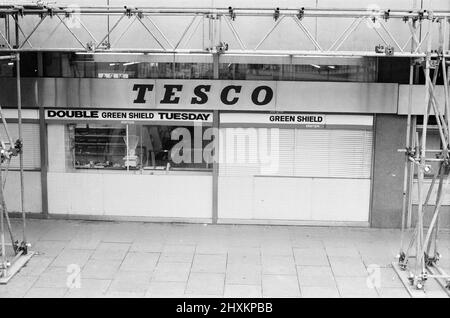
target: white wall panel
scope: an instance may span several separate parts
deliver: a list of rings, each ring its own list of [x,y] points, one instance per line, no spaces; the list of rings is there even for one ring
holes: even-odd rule
[[[370,189],[370,180],[340,179],[313,179],[311,192],[312,196],[311,201],[312,215],[312,219],[319,221],[323,220],[332,221],[369,221]]]
[[[106,215],[184,218],[210,218],[212,213],[212,176],[162,175],[149,175],[94,173],[48,173],[49,213],[60,214]]]
[[[233,177],[219,176],[218,189],[219,189],[218,200],[218,218],[225,218],[248,219],[253,218],[253,177],[246,176],[244,177]]]
[[[351,179],[267,177],[240,178],[232,177],[219,177],[219,219],[268,220],[313,221],[360,222],[367,222],[369,218],[370,190],[370,180],[366,179],[355,180]]]
[[[284,178],[262,177],[254,178],[255,191],[253,219],[305,220],[312,220],[311,210],[312,188],[312,179],[306,178]]]
[[[48,154],[48,172],[65,172],[66,159],[65,148],[65,125],[60,125],[52,124],[47,126]]]
[[[103,184],[105,200],[104,205],[105,215],[145,216],[160,217],[203,218],[210,218],[212,215],[212,177],[208,176],[187,176],[165,175],[111,175],[105,174],[103,177]]]
[[[102,215],[104,214],[103,204],[104,198],[103,199],[102,178],[94,174],[68,173],[57,173],[49,172],[47,176],[48,188],[48,202],[50,214],[69,214]]]

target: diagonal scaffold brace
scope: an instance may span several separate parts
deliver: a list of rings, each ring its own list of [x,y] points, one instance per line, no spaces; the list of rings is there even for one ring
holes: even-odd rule
[[[0,116],[5,136],[0,135],[0,253],[0,284],[5,284],[30,260],[34,253],[29,250],[30,245],[27,241],[26,236],[26,218],[24,206],[23,164],[22,118],[21,111],[20,72],[20,56],[17,54],[11,57],[16,63],[18,114],[18,139],[13,141],[3,110],[0,105]],[[15,157],[19,157],[20,173],[20,195],[22,222],[22,241],[17,240],[15,237],[5,199],[4,192],[11,161]],[[10,243],[6,243],[6,236],[9,236]]]
[[[449,117],[450,113],[449,94],[450,69],[444,53],[449,49],[449,34],[448,25],[445,20],[438,19],[428,21],[428,32],[427,45],[424,57],[415,67],[422,70],[425,78],[425,97],[422,114],[423,122],[419,137],[419,131],[412,132],[411,126],[412,110],[412,95],[410,90],[410,97],[408,113],[408,127],[406,146],[405,174],[402,221],[401,246],[397,264],[393,265],[401,271],[410,271],[407,279],[410,285],[417,290],[423,290],[428,279],[435,279],[450,296],[450,276],[438,264],[441,257],[439,250],[439,223],[441,214],[444,213],[442,207],[445,196],[448,192],[448,184],[450,172],[450,128]],[[406,180],[413,178],[417,173],[417,182],[418,204],[415,220],[415,225],[410,233],[405,217],[413,213],[411,205],[406,202],[412,197],[412,183],[408,188]],[[427,135],[429,131],[431,118],[435,121],[439,134],[441,147],[437,150],[427,149]],[[431,48],[432,39],[430,31],[432,27],[439,27],[439,46],[436,51]],[[441,73],[443,81],[444,95],[443,102],[436,93],[438,77]],[[426,189],[425,174],[434,173],[428,191]],[[407,234],[411,234],[407,247],[404,248],[405,238]],[[413,84],[412,76],[414,65],[411,63],[410,89]],[[435,163],[439,167],[433,171],[431,163]],[[418,43],[413,41],[412,46],[412,51]],[[432,53],[437,53],[437,57],[432,57]],[[411,32],[415,32],[415,28],[411,28]],[[434,194],[436,199],[431,200]]]

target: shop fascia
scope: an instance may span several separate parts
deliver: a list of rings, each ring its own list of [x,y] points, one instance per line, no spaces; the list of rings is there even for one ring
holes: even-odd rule
[[[251,102],[257,106],[264,106],[272,102],[274,95],[273,89],[269,86],[265,85],[259,85],[254,88],[249,96],[250,100],[245,102]],[[243,85],[227,85],[220,88],[219,96],[220,102],[226,105],[234,105],[240,101],[240,94],[243,89]],[[185,85],[181,84],[167,84],[163,85],[164,91],[161,100],[158,100],[159,104],[180,104],[180,95],[183,91]],[[190,104],[202,105],[208,103],[209,95],[213,88],[211,84],[202,84],[200,85],[193,86],[192,95],[190,99]],[[137,92],[133,101],[134,104],[142,104],[147,102],[147,94],[153,92],[155,84],[140,84],[138,83],[133,85],[132,90]]]

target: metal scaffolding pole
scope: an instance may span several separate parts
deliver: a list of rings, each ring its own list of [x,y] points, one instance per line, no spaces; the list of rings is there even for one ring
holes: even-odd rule
[[[1,250],[0,271],[0,284],[6,284],[29,260],[35,253],[28,251],[30,245],[27,241],[26,230],[26,215],[25,210],[24,187],[23,154],[22,110],[21,93],[20,60],[20,52],[14,55],[8,56],[2,56],[2,58],[15,61],[16,65],[17,104],[18,118],[18,139],[14,142],[9,131],[4,113],[0,106],[0,112],[1,122],[3,125],[7,140],[6,141],[0,140],[0,220],[0,245]],[[19,156],[20,173],[20,192],[22,231],[22,241],[15,240],[6,204],[4,194],[4,189],[6,184],[6,180],[11,158],[15,156]],[[5,238],[5,223],[9,233],[11,242],[7,244]],[[13,255],[7,255],[7,246],[11,246]],[[2,173],[4,169],[6,173]]]

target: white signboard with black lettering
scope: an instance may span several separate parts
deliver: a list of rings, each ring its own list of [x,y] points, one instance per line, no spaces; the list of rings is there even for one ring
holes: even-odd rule
[[[235,126],[247,127],[270,126],[275,126],[287,128],[332,128],[336,127],[341,128],[346,128],[371,129],[373,125],[373,117],[368,115],[343,115],[325,114],[291,113],[222,113],[220,116],[220,122],[222,126],[232,127]]]
[[[137,122],[146,122],[183,123],[193,123],[212,124],[212,112],[200,112],[178,111],[154,111],[132,110],[112,110],[72,109],[46,109],[45,114],[45,119],[49,121],[77,122],[82,121],[119,121],[128,123]]]

